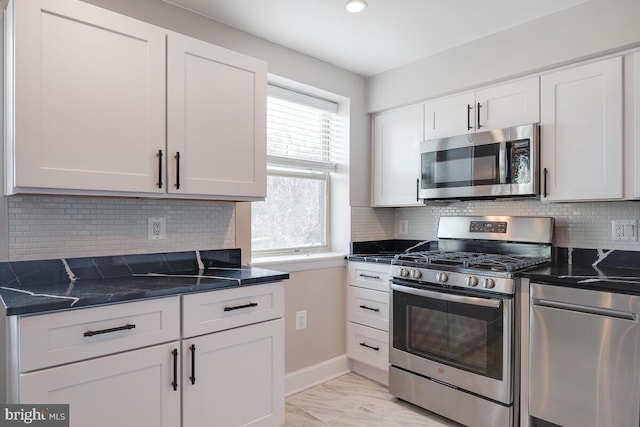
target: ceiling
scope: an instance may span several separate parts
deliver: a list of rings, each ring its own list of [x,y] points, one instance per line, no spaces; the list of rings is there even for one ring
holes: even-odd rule
[[[169,3],[185,8],[259,37],[320,59],[361,75],[370,76],[407,64],[434,54],[582,3],[587,0],[367,0],[369,6],[362,12],[355,15],[344,10],[345,0],[163,0]]]

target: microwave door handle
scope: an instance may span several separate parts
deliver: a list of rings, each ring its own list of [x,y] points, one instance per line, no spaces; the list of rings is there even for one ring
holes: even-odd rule
[[[509,163],[508,161],[507,142],[504,141],[499,143],[499,183],[504,184],[508,183],[509,177],[509,173],[508,169]]]
[[[487,298],[483,298],[459,295],[438,292],[398,285],[392,282],[391,289],[393,290],[418,296],[447,301],[494,308],[499,308],[502,303],[502,299]]]

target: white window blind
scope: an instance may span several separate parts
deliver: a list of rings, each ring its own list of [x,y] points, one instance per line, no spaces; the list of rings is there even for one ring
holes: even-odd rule
[[[332,102],[273,86],[269,86],[269,93],[267,111],[267,147],[268,163],[272,166],[294,167],[325,171],[335,170],[332,153],[335,149],[334,145],[336,129],[336,120],[337,104]]]

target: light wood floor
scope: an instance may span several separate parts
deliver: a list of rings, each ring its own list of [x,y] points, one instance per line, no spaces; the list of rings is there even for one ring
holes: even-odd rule
[[[459,427],[460,425],[408,403],[400,400],[389,394],[386,387],[353,373],[350,373],[291,396],[286,399],[286,416],[285,427],[345,426],[370,427],[416,427],[420,426],[437,427]]]

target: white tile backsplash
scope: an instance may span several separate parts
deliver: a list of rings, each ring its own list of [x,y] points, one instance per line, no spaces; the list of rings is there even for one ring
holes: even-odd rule
[[[32,196],[8,196],[8,259],[12,261],[23,260],[112,255],[123,254],[165,252],[201,249],[222,249],[235,247],[235,203],[228,202],[152,199],[135,199],[96,197]],[[166,240],[148,240],[148,217],[166,217]]]
[[[448,205],[404,208],[352,208],[357,214],[352,215],[352,241],[360,241],[396,238],[426,240],[436,239],[438,220],[440,216],[465,215],[550,216],[555,218],[554,245],[564,247],[633,250],[640,250],[640,241],[616,241],[612,239],[611,222],[615,219],[640,219],[640,203],[631,201],[617,202],[571,203],[544,203],[534,199],[521,200],[474,201],[460,202],[453,202]],[[398,220],[407,219],[409,223],[409,235],[398,235]]]

